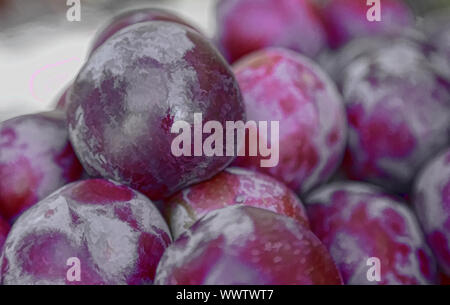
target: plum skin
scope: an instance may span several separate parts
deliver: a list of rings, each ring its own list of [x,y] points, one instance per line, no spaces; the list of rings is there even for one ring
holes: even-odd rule
[[[413,190],[413,203],[420,222],[426,236],[429,244],[443,272],[450,277],[450,150],[448,149],[439,154],[428,163],[420,173],[415,182]]]
[[[2,252],[3,246],[9,232],[10,228],[10,226],[8,222],[6,222],[0,215],[0,255]]]
[[[428,159],[450,144],[450,82],[437,68],[434,59],[439,58],[439,54],[429,46],[410,39],[394,39],[383,43],[381,47],[364,53],[346,67],[342,73],[342,88],[349,125],[349,138],[343,168],[350,179],[367,181],[381,186],[392,192],[400,194],[409,193],[415,175]]]
[[[313,6],[306,0],[220,0],[216,8],[216,16],[218,32],[217,37],[219,48],[227,59],[232,63],[247,54],[268,47],[285,47],[312,57],[318,54],[326,45],[326,34]]]
[[[228,285],[247,284],[258,285],[307,284],[341,284],[342,280],[330,256],[316,236],[303,225],[289,217],[271,212],[267,210],[244,205],[235,205],[210,212],[200,219],[184,234],[169,247],[164,254],[158,266],[155,284],[174,285]]]
[[[396,33],[414,25],[414,18],[413,14],[406,4],[401,0],[381,0],[381,22],[371,22],[367,20],[366,14],[369,8],[366,4],[366,1],[342,0],[332,0],[327,2],[319,8],[320,15],[328,35],[328,42],[331,48],[336,49],[344,45],[348,42],[356,38],[375,36],[383,34]]]
[[[203,122],[214,120],[225,126],[225,121],[245,121],[245,111],[239,87],[231,70],[223,58],[211,44],[198,33],[184,26],[169,22],[151,21],[130,26],[118,32],[97,49],[80,72],[72,87],[67,114],[68,118],[70,139],[79,158],[87,172],[92,176],[99,176],[127,184],[155,200],[164,198],[187,186],[210,178],[226,167],[235,157],[173,156],[170,145],[177,134],[171,133],[171,128],[175,121],[183,120],[193,125],[193,113],[202,113]]]
[[[314,187],[327,181],[338,167],[343,157],[347,136],[347,124],[344,106],[340,95],[330,78],[315,64],[300,54],[281,48],[268,48],[248,55],[233,65],[243,95],[248,120],[256,120],[279,121],[279,162],[277,166],[269,168],[260,168],[259,157],[238,157],[233,164],[237,166],[259,171],[273,176],[300,194],[304,194]]]
[[[395,284],[433,284],[437,282],[437,273],[435,260],[427,244],[415,215],[405,204],[396,198],[385,194],[380,188],[357,182],[335,182],[315,190],[305,199],[306,207],[312,230],[324,244],[330,252],[340,271],[345,284],[365,285],[370,284],[390,285]],[[380,260],[381,273],[380,282],[370,282],[366,275],[368,271],[367,260],[373,256]]]
[[[140,9],[130,10],[122,13],[112,19],[96,36],[89,54],[89,56],[101,45],[113,35],[124,28],[135,24],[150,21],[163,21],[172,22],[184,25],[193,29],[199,32],[195,27],[181,17],[170,11],[157,8],[144,8]]]
[[[83,170],[75,154],[69,141],[64,115],[56,111],[51,112],[26,115],[14,118],[0,123],[0,214],[4,216],[7,221],[12,222],[22,212],[60,187],[81,177]]]
[[[145,196],[123,185],[101,179],[91,179],[72,183],[60,189],[22,214],[11,230],[6,241],[2,260],[1,274],[2,284],[151,284],[160,258],[165,249],[170,244],[171,239],[168,227],[158,210]],[[71,256],[80,259],[80,269],[81,281],[69,281],[66,275],[69,268],[66,263]]]
[[[231,205],[242,204],[270,210],[270,211],[288,216],[294,219],[308,227],[309,226],[305,208],[299,198],[287,187],[269,176],[239,168],[229,167],[211,179],[202,183],[194,185],[179,192],[165,201],[164,209],[164,213],[168,222],[175,240],[197,220],[212,211],[218,209]]]

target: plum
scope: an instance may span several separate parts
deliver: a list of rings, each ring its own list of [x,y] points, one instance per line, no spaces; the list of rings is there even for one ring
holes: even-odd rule
[[[70,93],[71,86],[70,85],[66,88],[65,88],[63,92],[59,98],[55,106],[55,110],[66,112],[68,105],[68,100],[69,100],[68,96]]]
[[[47,196],[54,191],[67,183],[77,180],[81,177],[83,170],[75,154],[69,141],[64,115],[57,111],[42,113],[21,116],[0,123],[0,212],[10,223],[23,211]]]
[[[238,157],[234,164],[238,166],[261,171],[273,176],[301,194],[306,192],[315,186],[324,182],[332,175],[341,162],[345,148],[347,127],[345,111],[340,95],[332,81],[322,71],[318,66],[300,54],[282,48],[271,48],[258,51],[245,57],[233,66],[237,78],[243,94],[248,120],[260,120],[279,121],[279,164],[272,167],[260,167],[260,156],[253,157],[248,154],[242,157]],[[260,133],[259,140],[265,140]]]
[[[196,221],[207,213],[211,211],[231,205],[240,204],[253,206],[270,210],[293,218],[308,227],[308,222],[304,208],[302,203],[299,199],[291,190],[281,183],[266,175],[239,168],[228,168],[208,181],[190,187],[179,192],[167,200],[164,205],[166,218],[171,229],[174,239],[176,239]]]
[[[220,0],[216,9],[216,16],[218,32],[217,37],[219,47],[227,59],[232,62],[249,53],[267,47],[285,47],[304,54],[313,58],[326,44],[326,33],[313,7],[308,0]]]
[[[448,145],[450,141],[450,81],[435,67],[440,55],[429,46],[410,39],[396,39],[383,44],[381,48],[374,49],[361,55],[345,68],[342,74],[342,88],[349,124],[349,140],[343,168],[349,178],[357,180],[362,180],[383,186],[387,190],[401,194],[408,193],[411,187],[412,180],[424,162]]]
[[[166,223],[157,209],[148,198],[126,186],[102,179],[90,179],[69,184],[58,190],[22,214],[16,222],[6,240],[1,269],[2,284],[149,284],[153,282],[156,268],[162,254],[171,241],[169,230]],[[75,272],[72,267],[78,267],[78,279]],[[71,262],[78,260],[78,266]]]
[[[427,238],[429,244],[443,272],[450,276],[450,149],[447,149],[429,162],[420,173],[414,185],[413,192],[413,203],[417,213],[420,222]]]
[[[406,205],[395,197],[385,194],[378,188],[367,184],[355,182],[336,182],[315,190],[305,199],[308,214],[312,230],[324,244],[330,252],[341,273],[345,284],[431,284],[437,282],[437,273],[435,261],[426,243],[418,222],[413,213]],[[379,259],[380,275],[378,281],[371,267],[376,266],[370,259]],[[369,275],[374,276],[375,282]]]
[[[359,37],[372,36],[381,34],[397,32],[414,25],[414,15],[407,5],[401,0],[381,0],[381,21],[368,21],[367,14],[371,6],[367,5],[366,1],[344,0],[331,0],[325,2],[319,9],[320,15],[325,25],[328,37],[328,43],[332,48],[336,48],[340,47],[351,40]]]
[[[184,234],[168,248],[161,259],[157,269],[155,284],[185,284],[194,285],[203,284],[212,285],[221,284],[225,285],[248,284],[258,285],[271,284],[341,284],[341,279],[334,263],[325,248],[313,233],[303,225],[289,217],[271,212],[267,210],[243,205],[235,205],[210,212],[200,219]]]
[[[155,8],[143,8],[126,11],[115,17],[111,20],[108,23],[96,36],[92,47],[89,53],[90,55],[101,45],[112,36],[124,28],[134,24],[151,21],[163,21],[172,22],[190,27],[192,29],[200,33],[198,29],[186,20],[174,13],[165,9]]]
[[[3,217],[0,216],[0,255],[2,252],[3,246],[10,229],[10,227],[9,223],[4,220]]]
[[[172,144],[179,135],[171,132],[176,122],[188,123],[193,133],[194,118],[197,113],[202,117],[201,123],[214,120],[225,126],[225,121],[245,121],[245,110],[238,84],[228,64],[213,46],[197,32],[179,24],[160,21],[152,21],[129,26],[115,34],[94,52],[80,72],[72,86],[67,113],[71,143],[88,174],[95,177],[99,176],[126,184],[142,192],[154,200],[162,199],[189,185],[209,179],[233,162],[234,156],[218,155],[210,156],[190,154],[177,155],[172,152]],[[192,146],[196,146],[197,142],[192,140]]]

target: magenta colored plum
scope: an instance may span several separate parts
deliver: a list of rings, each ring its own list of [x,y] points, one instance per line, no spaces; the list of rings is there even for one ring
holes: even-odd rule
[[[185,231],[197,220],[209,212],[231,205],[242,204],[262,208],[291,217],[295,219],[306,226],[308,226],[308,221],[305,210],[301,201],[289,188],[272,178],[263,174],[239,168],[228,168],[209,180],[182,190],[167,200],[165,206],[165,214],[175,240]]]
[[[342,88],[349,124],[349,143],[343,168],[350,178],[372,182],[395,192],[404,193],[409,191],[412,180],[422,165],[431,157],[450,143],[450,82],[439,73],[434,64],[438,54],[428,47],[408,39],[401,39],[391,41],[378,48],[364,54],[352,62],[343,72]]]
[[[300,284],[341,284],[341,279],[334,263],[325,248],[313,233],[304,226],[293,219],[264,209],[241,205],[235,205],[211,212],[197,222],[166,250],[158,266],[155,284],[184,285],[215,285],[219,284],[228,285],[244,284],[263,285]]]
[[[11,222],[23,211],[47,196],[60,187],[81,177],[83,171],[81,165],[77,159],[70,144],[63,114],[56,111],[52,112],[20,116],[0,123],[0,213],[7,220]]]
[[[125,186],[101,179],[91,179],[72,183],[60,189],[21,215],[13,227],[6,241],[1,269],[2,284],[149,284],[153,282],[157,265],[165,249],[171,242],[169,230],[157,208],[143,195]],[[80,281],[76,281],[66,275],[76,275],[68,261],[70,257],[79,259]]]
[[[190,27],[190,28],[199,32],[195,27],[181,17],[174,13],[170,11],[162,9],[156,8],[144,8],[142,9],[137,9],[124,12],[110,20],[108,24],[96,35],[93,45],[89,54],[91,55],[96,49],[112,36],[124,28],[134,24],[151,21],[163,21],[172,22]]]
[[[326,44],[326,34],[314,8],[308,0],[220,0],[216,9],[219,47],[227,59],[232,62],[249,53],[267,47],[285,47],[304,54],[313,58]]]
[[[371,7],[367,5],[366,0],[329,0],[322,5],[319,10],[327,31],[329,44],[333,48],[337,48],[355,38],[397,32],[414,25],[414,17],[411,11],[405,3],[401,0],[381,0],[381,21],[369,21],[367,17],[368,12]]]
[[[226,156],[175,156],[171,150],[172,142],[180,134],[170,132],[175,122],[184,121],[190,124],[190,133],[194,135],[194,113],[202,114],[203,122],[215,120],[226,126],[225,122],[245,120],[245,111],[238,84],[225,60],[208,41],[196,32],[184,26],[169,22],[153,21],[127,27],[112,37],[97,49],[82,69],[72,87],[68,111],[69,135],[75,150],[87,172],[92,176],[100,176],[129,185],[155,200],[167,197],[187,186],[210,178],[226,167],[235,158]]]
[[[440,154],[429,163],[419,175],[414,186],[413,199],[414,206],[420,222],[425,233],[429,244],[442,270],[450,277],[450,150],[448,149]]]
[[[1,255],[4,243],[6,239],[10,229],[10,226],[8,222],[6,222],[0,215],[0,257]]]
[[[332,81],[322,71],[317,65],[301,55],[288,50],[277,48],[269,48],[249,55],[238,62],[234,66],[234,70],[243,94],[248,120],[261,121],[279,121],[279,164],[274,167],[260,167],[260,157],[251,157],[247,151],[246,157],[238,157],[235,164],[239,166],[262,171],[276,178],[300,193],[304,193],[315,186],[324,182],[332,175],[341,162],[345,147],[347,127],[344,107],[339,94]]]
[[[345,284],[430,284],[437,282],[437,273],[435,261],[427,245],[415,216],[407,206],[393,197],[383,194],[381,190],[366,184],[351,182],[340,182],[324,186],[314,191],[305,199],[312,230],[325,245],[330,252],[342,275]],[[367,262],[371,258],[379,258],[380,274],[379,281],[369,281],[368,275],[376,276],[375,272],[368,269],[374,266],[374,262]]]

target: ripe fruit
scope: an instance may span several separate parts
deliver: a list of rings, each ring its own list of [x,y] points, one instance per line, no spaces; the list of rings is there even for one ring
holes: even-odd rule
[[[143,9],[138,9],[127,11],[113,18],[113,20],[109,21],[108,25],[104,28],[96,35],[90,54],[91,54],[101,45],[112,36],[124,28],[134,24],[151,21],[163,21],[172,22],[190,27],[192,29],[198,31],[197,29],[188,22],[179,16],[172,12],[163,9],[153,8],[145,8]]]
[[[446,274],[450,276],[450,150],[448,149],[440,154],[429,163],[420,174],[417,179],[414,188],[413,202],[420,222],[427,238],[429,244],[441,268]]]
[[[312,230],[326,246],[338,267],[342,275],[345,284],[428,284],[437,282],[437,273],[434,259],[426,243],[417,220],[408,207],[394,198],[383,194],[379,189],[366,184],[351,182],[342,182],[328,185],[313,191],[306,199],[306,206]],[[376,276],[371,267],[377,266],[367,260],[371,258],[379,258],[380,276],[379,281],[369,281],[369,275]]]
[[[125,186],[101,179],[93,179],[72,183],[60,189],[27,211],[17,220],[6,241],[2,263],[2,284],[139,284],[152,283],[157,265],[162,254],[171,241],[168,228],[156,207],[143,195]],[[79,259],[79,269],[80,281],[71,281],[68,275],[70,271],[69,258]]]
[[[166,250],[158,266],[155,282],[157,284],[223,285],[250,284],[256,285],[297,284],[341,284],[341,278],[332,260],[322,244],[307,228],[291,218],[262,209],[248,206],[236,205],[211,212],[198,221],[184,234]]]
[[[303,56],[284,49],[271,48],[256,52],[244,58],[233,66],[234,70],[243,94],[248,120],[256,120],[279,121],[279,162],[277,166],[265,168],[260,167],[260,157],[251,157],[247,152],[246,157],[238,157],[235,163],[238,166],[261,171],[273,176],[301,194],[326,181],[340,164],[345,146],[347,128],[344,108],[340,96],[331,80],[326,76],[318,66]],[[265,142],[264,136],[260,134],[258,139]]]
[[[0,213],[7,220],[11,222],[22,212],[60,187],[81,177],[82,173],[82,168],[73,151],[69,141],[63,114],[58,112],[48,112],[17,117],[0,123]]]
[[[320,14],[325,25],[328,36],[328,42],[332,48],[337,48],[355,38],[397,32],[414,24],[414,16],[406,4],[401,0],[384,0],[380,1],[381,5],[380,12],[381,21],[369,21],[367,15],[372,6],[368,6],[366,1],[354,0],[331,0],[325,2],[320,9]]]
[[[270,177],[259,173],[253,172],[238,168],[228,168],[209,180],[183,190],[167,200],[165,206],[165,214],[175,240],[196,221],[207,213],[230,205],[243,204],[265,209],[291,217],[308,227],[308,222],[303,205],[296,195],[289,189],[281,183]]]
[[[227,59],[232,62],[249,53],[267,47],[285,47],[312,57],[316,55],[326,45],[326,34],[319,19],[309,1],[305,0],[223,0],[218,3],[216,10],[219,47]]]
[[[3,246],[7,236],[10,229],[10,225],[0,216],[0,255],[2,252]]]
[[[170,131],[174,123],[181,120],[193,125],[195,112],[202,114],[203,122],[214,120],[225,126],[226,121],[245,120],[245,112],[239,87],[228,65],[211,44],[198,33],[184,26],[169,22],[153,21],[129,26],[109,39],[94,52],[82,69],[72,87],[69,107],[67,112],[70,138],[75,150],[87,172],[92,176],[100,176],[129,185],[155,200],[166,197],[187,186],[210,178],[226,167],[235,158],[226,156],[186,156],[176,157],[171,150],[172,141],[178,136]]]
[[[450,143],[450,82],[440,74],[434,65],[436,57],[440,56],[427,46],[408,39],[391,40],[381,47],[361,55],[348,66],[343,73],[342,89],[349,123],[349,143],[343,168],[350,178],[372,182],[395,192],[404,193],[409,191],[412,180],[421,166],[431,157]]]

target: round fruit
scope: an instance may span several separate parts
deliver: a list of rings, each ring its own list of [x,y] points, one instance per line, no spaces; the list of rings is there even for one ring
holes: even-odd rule
[[[0,214],[4,216],[6,220],[12,222],[19,214],[32,205],[36,203],[60,187],[81,177],[83,170],[73,151],[69,141],[63,114],[55,111],[51,112],[20,116],[0,123]]]
[[[373,11],[374,6],[368,6],[366,1],[354,0],[329,0],[319,9],[328,35],[328,42],[332,48],[337,48],[355,38],[397,32],[414,24],[414,16],[406,4],[401,0],[384,0],[380,1],[380,21],[369,21],[368,14],[371,18],[374,16]]]
[[[330,252],[342,275],[345,284],[428,284],[437,282],[437,273],[434,259],[427,245],[415,216],[406,206],[395,198],[383,194],[380,189],[365,184],[350,182],[342,182],[328,185],[316,190],[307,197],[306,206],[312,230],[325,245]]]
[[[347,129],[345,111],[339,93],[332,82],[317,65],[300,55],[288,50],[276,48],[271,48],[251,54],[235,64],[234,70],[243,94],[248,120],[260,121],[279,122],[279,137],[274,139],[265,139],[263,135],[259,134],[259,141],[266,142],[271,140],[273,149],[275,141],[279,140],[279,161],[277,165],[272,167],[261,167],[261,156],[253,157],[247,152],[246,157],[238,157],[235,163],[238,166],[266,172],[300,193],[304,193],[315,186],[324,182],[332,175],[341,162],[345,146]]]
[[[194,156],[195,151],[205,142],[197,143],[195,137],[191,144],[186,144],[189,152],[178,157],[172,150],[174,140],[181,135],[172,132],[175,123],[180,121],[190,125],[187,129],[194,136],[194,118],[197,113],[203,117],[199,124],[214,120],[225,126],[225,122],[245,120],[245,112],[239,87],[227,63],[211,44],[198,33],[184,26],[169,22],[153,21],[127,27],[110,38],[94,52],[81,71],[72,87],[69,106],[67,112],[70,138],[75,150],[87,172],[92,176],[100,176],[129,185],[155,200],[166,197],[187,186],[210,178],[225,168],[235,158],[230,156],[206,156],[202,154]]]
[[[296,195],[288,188],[283,184],[268,176],[238,168],[229,168],[214,177],[210,180],[190,187],[181,191],[166,201],[165,208],[165,214],[175,240],[196,221],[207,213],[227,206],[239,204],[248,205],[273,211],[293,218],[308,227],[308,222],[303,205]]]
[[[89,54],[91,54],[101,45],[112,36],[124,28],[134,24],[151,21],[163,21],[172,22],[190,27],[191,29],[199,31],[187,21],[182,18],[174,13],[163,9],[155,8],[145,8],[143,9],[138,9],[127,11],[113,18],[96,36],[94,40],[93,46]]]
[[[429,244],[441,268],[446,274],[450,276],[450,150],[446,150],[444,153],[440,154],[427,165],[418,177],[414,186],[413,201],[418,217],[426,236]]]
[[[349,140],[344,169],[350,178],[368,181],[380,185],[393,192],[404,193],[410,190],[411,182],[417,172],[428,159],[447,146],[450,141],[450,83],[434,66],[437,54],[426,45],[407,39],[397,39],[384,44],[382,48],[377,48],[358,57],[344,70],[342,86],[349,124]]]
[[[159,264],[155,281],[156,284],[225,285],[247,284],[258,285],[305,284],[341,284],[341,278],[330,256],[318,239],[303,225],[291,218],[262,209],[240,205],[235,205],[211,212],[197,222],[184,234],[166,250]]]
[[[137,284],[152,283],[157,265],[164,251],[171,241],[168,228],[157,208],[143,195],[125,186],[101,179],[92,179],[69,184],[51,195],[21,215],[11,230],[5,244],[1,270],[3,284]]]
[[[216,10],[218,33],[218,43],[226,58],[232,62],[249,53],[267,47],[285,47],[312,57],[316,55],[326,45],[326,34],[319,19],[316,15],[314,9],[307,0],[223,0],[218,3]]]

